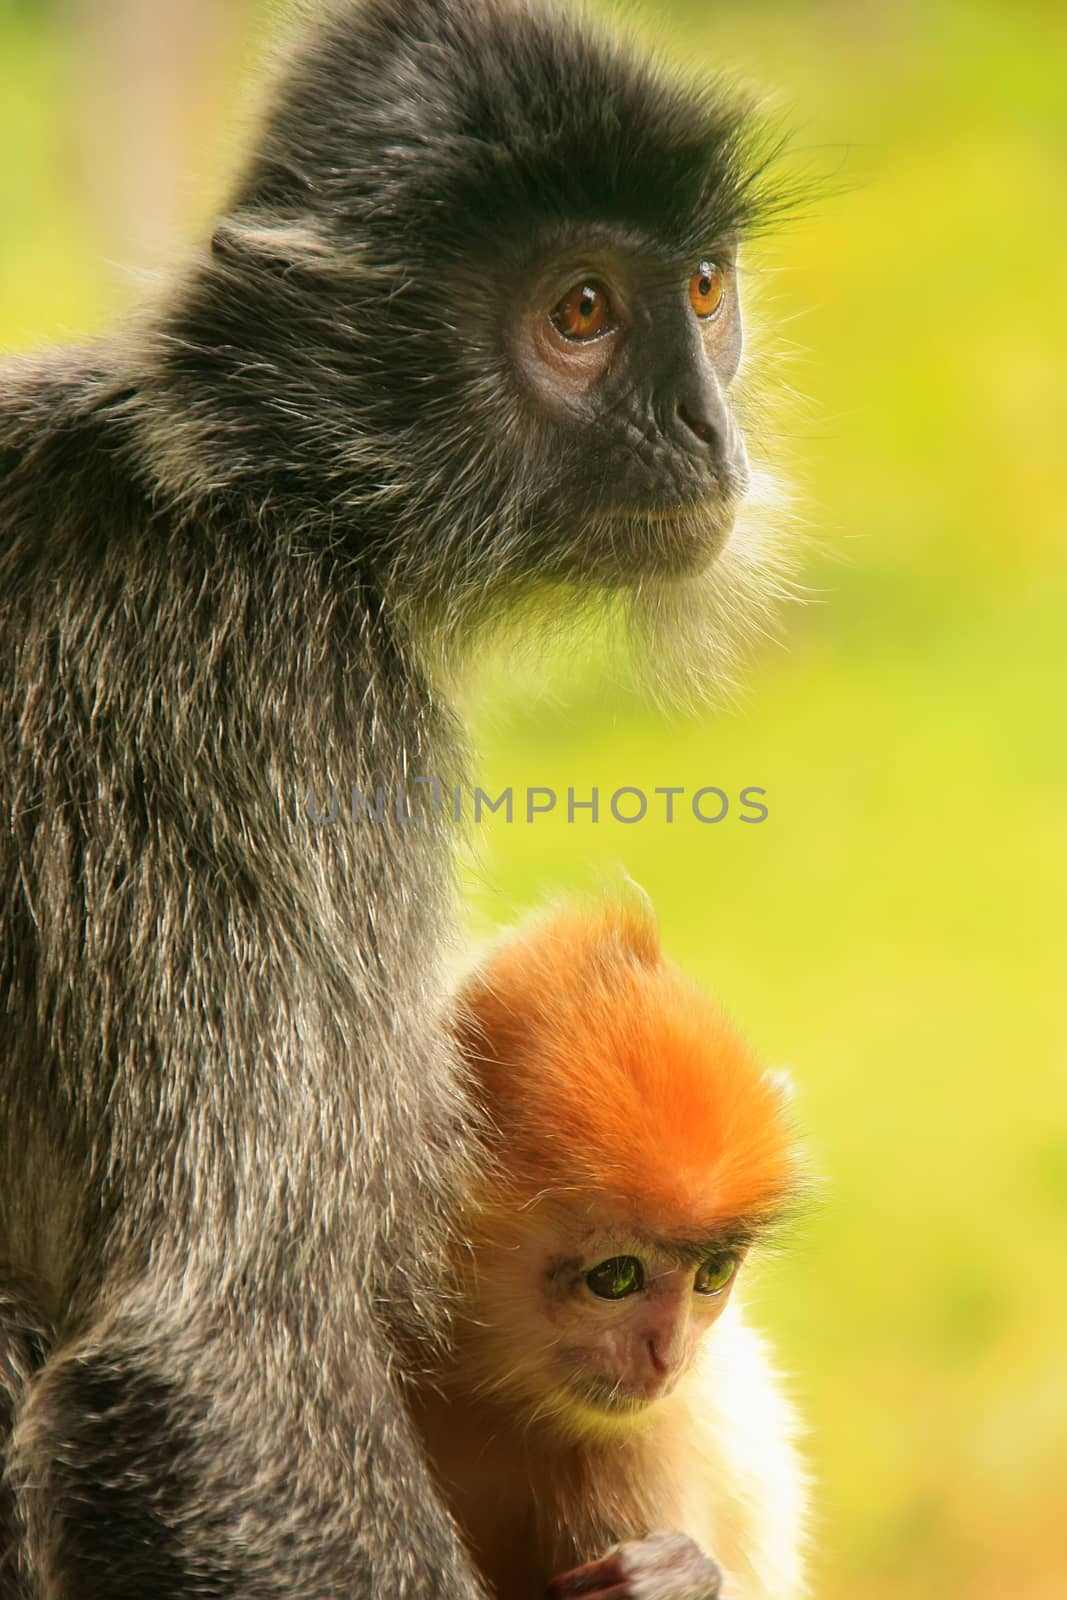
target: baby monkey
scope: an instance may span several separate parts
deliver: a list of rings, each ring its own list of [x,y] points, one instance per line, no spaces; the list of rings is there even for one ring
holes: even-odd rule
[[[461,990],[456,1030],[488,1127],[483,1175],[470,1201],[453,1349],[418,1384],[413,1407],[444,1493],[496,1600],[715,1600],[793,1600],[804,1593],[800,1547],[805,1491],[792,1440],[797,1427],[758,1337],[744,1322],[734,1290],[747,1253],[795,1201],[803,1178],[779,1079],[763,1070],[711,1001],[662,955],[652,915],[625,905],[557,912],[501,947]]]

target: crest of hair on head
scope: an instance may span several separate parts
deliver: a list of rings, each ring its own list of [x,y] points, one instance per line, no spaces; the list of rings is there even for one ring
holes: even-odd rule
[[[709,997],[662,954],[655,919],[644,906],[610,902],[593,910],[581,906],[555,912],[505,944],[471,977],[461,995],[459,1035],[496,1133],[501,1204],[524,1204],[540,1196],[608,1192],[660,1237],[697,1238],[730,1219],[773,1220],[790,1200],[800,1179],[797,1152],[780,1089]]]

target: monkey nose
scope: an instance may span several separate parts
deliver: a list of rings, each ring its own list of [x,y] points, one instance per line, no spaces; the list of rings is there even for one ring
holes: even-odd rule
[[[648,1337],[647,1342],[647,1350],[653,1371],[658,1375],[665,1375],[668,1369],[667,1365],[663,1360],[657,1348],[654,1337]]]
[[[714,469],[720,468],[726,460],[729,452],[729,424],[726,409],[721,397],[712,385],[703,384],[690,387],[675,397],[673,432],[678,444],[688,451],[705,457]]]
[[[665,1379],[670,1376],[674,1369],[675,1364],[668,1349],[660,1346],[654,1335],[647,1338],[647,1348],[650,1364],[655,1375],[660,1379]]]
[[[713,443],[717,437],[717,431],[713,423],[684,401],[680,401],[677,408],[677,415],[682,424],[687,428],[700,440],[705,443]]]

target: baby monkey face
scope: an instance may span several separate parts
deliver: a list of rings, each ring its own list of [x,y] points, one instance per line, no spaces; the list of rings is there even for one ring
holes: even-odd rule
[[[545,1263],[542,1282],[544,1316],[554,1334],[549,1353],[561,1387],[582,1406],[615,1415],[638,1412],[670,1393],[690,1369],[702,1339],[726,1307],[742,1258],[739,1250],[711,1245],[702,1253],[652,1243],[622,1242],[604,1237],[586,1241],[579,1255],[554,1256]]]

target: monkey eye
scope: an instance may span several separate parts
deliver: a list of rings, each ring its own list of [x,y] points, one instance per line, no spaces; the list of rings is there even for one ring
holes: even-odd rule
[[[723,270],[715,263],[706,260],[701,262],[689,282],[688,291],[691,304],[698,318],[707,320],[715,316],[721,308],[725,297],[725,276]]]
[[[594,280],[583,280],[572,287],[550,313],[550,319],[559,333],[567,340],[576,343],[587,343],[602,337],[613,330],[617,324],[612,310],[611,301],[606,288]]]
[[[730,1282],[736,1273],[739,1263],[738,1257],[730,1252],[709,1259],[698,1267],[694,1281],[694,1291],[699,1294],[710,1296],[721,1292]]]
[[[645,1274],[641,1260],[632,1256],[619,1256],[604,1261],[593,1268],[585,1276],[585,1281],[594,1295],[607,1300],[619,1300],[640,1291],[645,1287]]]

